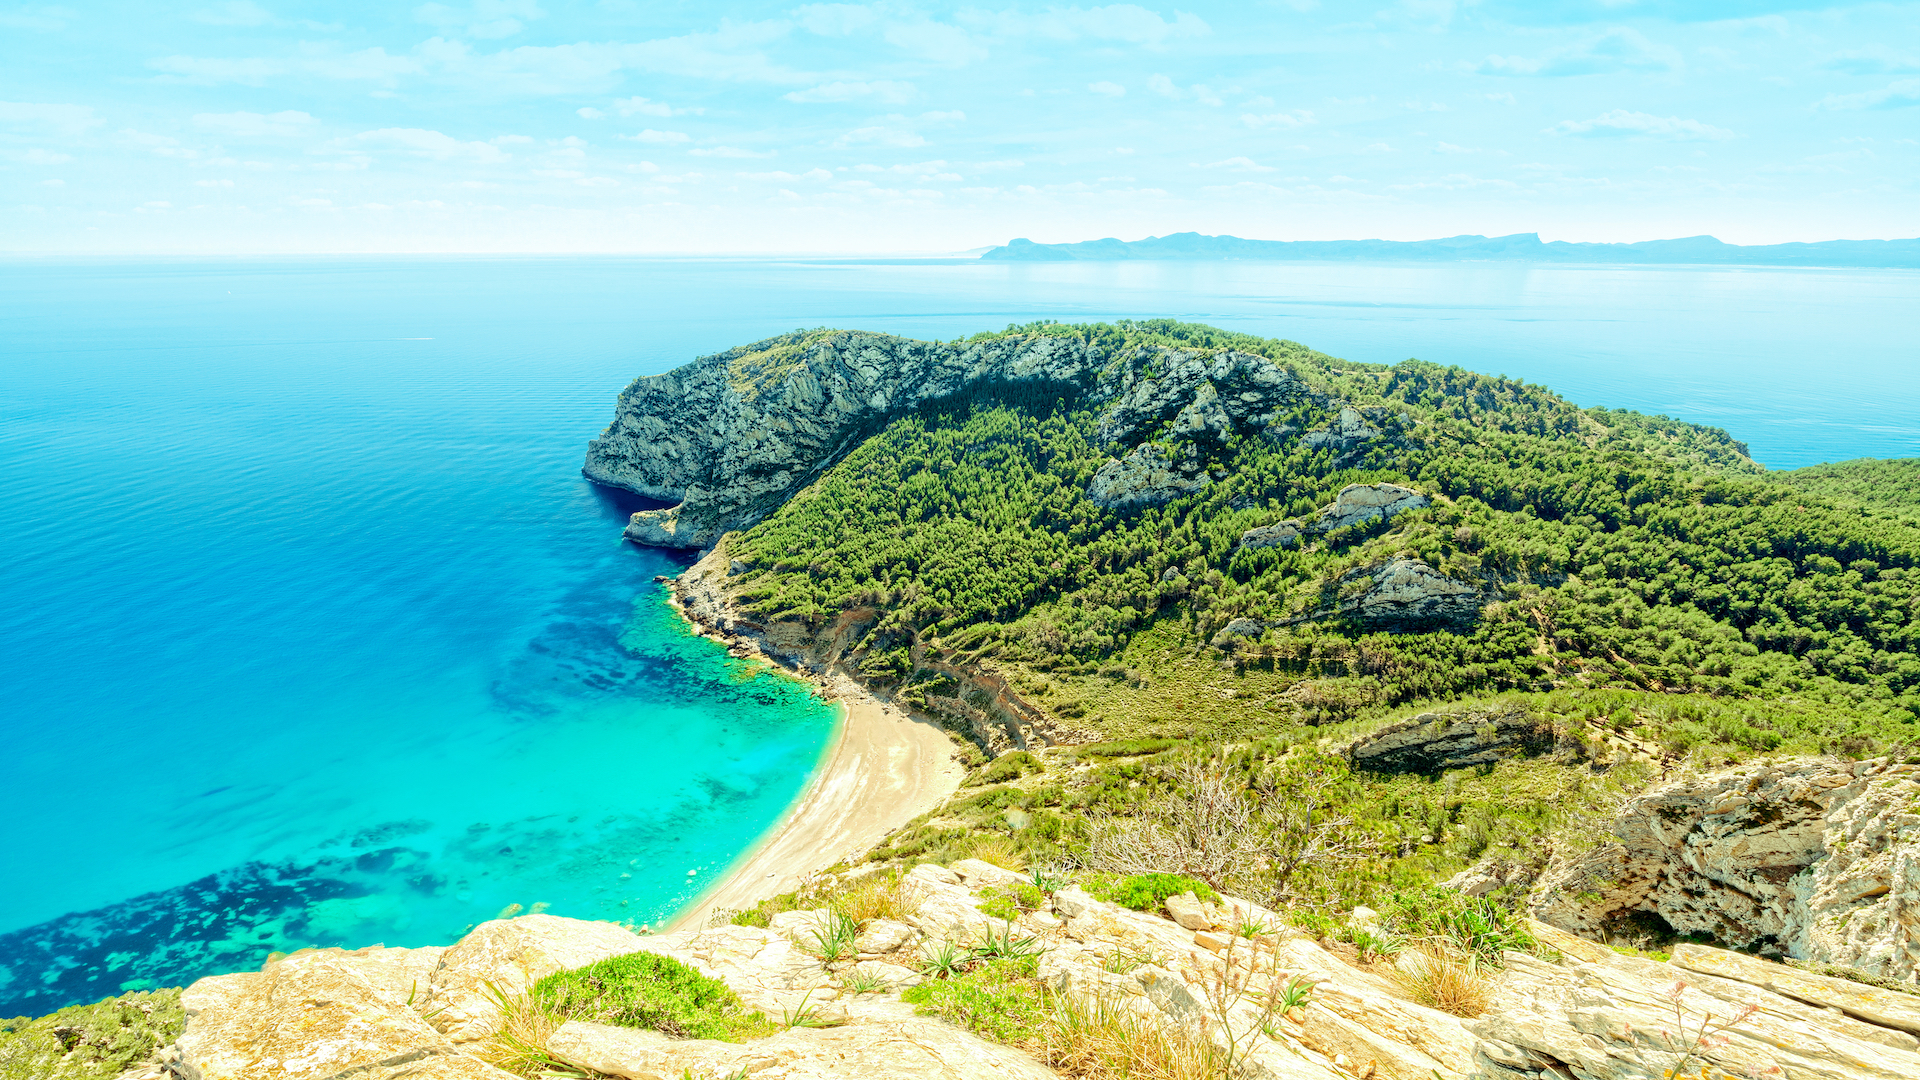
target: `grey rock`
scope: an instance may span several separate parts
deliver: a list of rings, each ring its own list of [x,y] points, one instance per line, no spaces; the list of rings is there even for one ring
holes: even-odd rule
[[[1369,424],[1366,418],[1358,409],[1349,405],[1343,406],[1332,423],[1326,428],[1310,432],[1302,436],[1301,443],[1308,448],[1334,447],[1348,449],[1365,442],[1378,438],[1383,434],[1381,430]]]
[[[1298,544],[1302,533],[1302,524],[1299,520],[1287,519],[1270,525],[1253,528],[1243,533],[1238,543],[1238,548],[1250,550],[1274,547],[1289,548]]]
[[[1920,834],[1920,766],[1787,758],[1664,783],[1626,803],[1611,825],[1614,841],[1575,858],[1555,859],[1529,900],[1536,918],[1587,937],[1608,941],[1626,932],[1626,920],[1641,911],[1657,915],[1681,934],[1703,934],[1731,946],[1772,948],[1795,958],[1837,964],[1905,982],[1920,981]]]
[[[1555,740],[1552,724],[1520,710],[1484,710],[1455,713],[1426,713],[1387,725],[1343,747],[1343,752],[1356,770],[1385,774],[1430,773],[1491,763],[1508,758],[1538,753],[1551,748]]]
[[[1145,443],[1121,458],[1108,460],[1096,473],[1087,490],[1087,499],[1102,507],[1125,512],[1168,502],[1206,487],[1212,481],[1194,459],[1162,443]]]
[[[1413,489],[1390,483],[1349,485],[1341,490],[1332,504],[1320,511],[1312,526],[1315,531],[1324,532],[1391,518],[1407,511],[1426,507],[1431,504],[1427,496]]]
[[[1257,620],[1245,617],[1238,617],[1229,622],[1216,637],[1238,636],[1247,637],[1258,637],[1265,632],[1265,625]]]

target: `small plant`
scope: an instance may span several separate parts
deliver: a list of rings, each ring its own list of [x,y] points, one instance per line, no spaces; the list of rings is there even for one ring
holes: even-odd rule
[[[826,913],[825,922],[810,933],[812,941],[803,947],[825,963],[831,964],[857,955],[857,939],[860,925],[853,919],[840,911],[831,910]]]
[[[1026,855],[1018,843],[1010,837],[995,833],[988,833],[974,837],[966,846],[967,856],[1006,869],[1020,872],[1026,869]]]
[[[1070,883],[1069,879],[1051,868],[1036,867],[1030,869],[1030,885],[1045,898],[1051,898],[1054,894],[1067,887]]]
[[[509,995],[493,982],[486,982],[483,987],[500,1012],[500,1026],[487,1041],[480,1052],[482,1059],[504,1070],[524,1077],[575,1076],[580,1075],[547,1053],[546,1042],[568,1017],[527,994]]]
[[[1437,885],[1422,889],[1398,891],[1390,895],[1383,909],[1386,921],[1407,936],[1443,940],[1455,948],[1469,952],[1483,962],[1497,965],[1502,951],[1536,951],[1538,944],[1516,915],[1483,898],[1475,898]]]
[[[994,894],[988,896],[977,905],[981,912],[995,919],[1011,923],[1017,919],[1020,913],[1013,899],[1005,895]]]
[[[860,971],[856,970],[847,974],[842,983],[842,987],[851,994],[878,994],[887,992],[889,985],[885,979],[871,971]]]
[[[973,957],[986,961],[1008,961],[1019,967],[1027,969],[1026,973],[1031,974],[1044,950],[1035,936],[1015,936],[1013,926],[1009,923],[998,933],[990,926],[985,930],[981,942],[972,949]]]
[[[1004,961],[986,963],[956,979],[925,982],[902,993],[902,1000],[916,1006],[916,1013],[935,1016],[995,1041],[1014,1046],[1039,1046],[1048,1017],[1042,989],[1027,973]]]
[[[915,883],[906,881],[902,872],[895,870],[864,875],[826,898],[826,905],[861,923],[876,919],[903,921],[917,911],[926,898],[926,892]]]
[[[1243,913],[1237,917],[1235,925],[1235,933],[1242,938],[1252,939],[1272,933],[1272,931],[1263,920],[1248,913]]]
[[[1059,995],[1052,998],[1043,1059],[1064,1075],[1097,1080],[1214,1080],[1229,1075],[1222,1051],[1200,1031],[1190,1026],[1166,1025],[1129,1007],[1123,997],[1106,995]]]
[[[1396,970],[1397,977],[1418,1003],[1461,1017],[1478,1017],[1487,1008],[1494,986],[1494,981],[1477,955],[1471,952],[1454,948],[1441,941],[1429,941],[1416,946],[1411,956],[1401,961]]]
[[[1294,926],[1313,935],[1316,939],[1325,940],[1334,934],[1337,924],[1331,916],[1321,912],[1303,909],[1290,912],[1289,917]]]
[[[1388,930],[1363,927],[1355,927],[1350,938],[1362,962],[1369,963],[1379,958],[1395,956],[1405,948],[1406,940]]]
[[[951,979],[965,973],[972,964],[972,956],[969,950],[964,949],[952,940],[945,940],[929,951],[924,951],[918,970],[923,974],[935,979]]]
[[[1691,1030],[1683,999],[1690,987],[1684,980],[1677,980],[1665,993],[1675,1019],[1673,1029],[1664,1029],[1660,1032],[1677,1059],[1665,1074],[1673,1080],[1683,1080],[1688,1068],[1696,1062],[1700,1063],[1699,1076],[1704,1080],[1710,1080],[1710,1068],[1705,1059],[1710,1052],[1728,1046],[1730,1041],[1725,1033],[1752,1018],[1759,1010],[1759,1006],[1750,1004],[1724,1018],[1703,1009]]]
[[[1291,978],[1278,990],[1279,1000],[1273,1011],[1283,1019],[1297,1009],[1304,1008],[1310,1001],[1312,990],[1312,984],[1297,978]]]
[[[770,925],[771,915],[764,908],[754,907],[737,912],[730,919],[731,925],[766,928]]]
[[[798,1003],[784,1010],[780,1025],[783,1029],[804,1028],[826,1028],[840,1026],[845,1023],[844,1018],[827,1018],[820,1015],[817,1006],[809,1004],[813,992],[810,988]]]
[[[737,1041],[773,1033],[763,1014],[747,1011],[727,984],[704,975],[674,959],[645,951],[613,957],[576,970],[556,973],[539,980],[526,992],[528,1007],[550,1017],[656,1030],[673,1037]]]
[[[1165,966],[1167,961],[1165,955],[1157,949],[1149,947],[1135,950],[1129,949],[1117,949],[1104,957],[1102,963],[1103,969],[1116,974],[1128,974],[1143,966]]]

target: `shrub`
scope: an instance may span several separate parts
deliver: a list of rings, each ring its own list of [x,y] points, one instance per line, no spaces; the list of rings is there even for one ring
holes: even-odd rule
[[[1010,837],[994,833],[988,833],[977,836],[965,844],[966,856],[1021,873],[1026,869],[1026,856],[1020,845]]]
[[[1193,892],[1200,900],[1218,902],[1219,895],[1204,882],[1187,876],[1161,873],[1151,873],[1118,877],[1096,878],[1088,883],[1087,890],[1096,898],[1141,911],[1154,912],[1161,910],[1167,897]]]
[[[1289,912],[1289,918],[1293,925],[1313,935],[1317,939],[1325,939],[1332,935],[1336,928],[1336,922],[1330,915],[1309,909],[1301,909]]]
[[[1213,1080],[1228,1073],[1226,1055],[1194,1028],[1168,1025],[1128,1007],[1124,999],[1105,996],[1058,995],[1051,999],[1045,1053],[1046,1062],[1064,1075],[1099,1080]]]
[[[659,1031],[673,1037],[738,1041],[773,1033],[773,1027],[761,1013],[746,1011],[738,998],[723,982],[703,975],[675,959],[644,952],[613,957],[576,970],[549,975],[535,983],[526,995],[536,1007],[550,1016]]]
[[[1539,946],[1517,915],[1485,899],[1470,897],[1455,890],[1436,885],[1421,889],[1401,890],[1390,894],[1381,911],[1386,922],[1406,936],[1433,939],[1474,955],[1482,962],[1497,964],[1503,950],[1532,951]]]
[[[1015,751],[1000,756],[969,779],[969,784],[993,784],[1020,778],[1030,772],[1044,772],[1044,765],[1031,754],[1025,751]]]
[[[1048,1020],[1043,989],[1014,961],[990,961],[957,978],[927,981],[902,993],[902,1000],[916,1006],[916,1012],[940,1018],[997,1042],[1017,1046],[1038,1045]]]
[[[89,1005],[69,1007],[36,1019],[0,1019],[0,1076],[8,1080],[103,1080],[115,1077],[148,1058],[155,1048],[173,1042],[184,1021],[179,989],[127,993]]]
[[[1018,918],[1019,912],[1012,899],[1004,895],[991,895],[977,905],[981,912],[994,918],[1010,922]]]
[[[730,920],[732,925],[766,928],[770,925],[771,915],[761,907],[755,907],[734,913]]]
[[[870,874],[855,880],[827,899],[827,905],[860,923],[879,918],[902,921],[918,910],[925,897],[925,892],[915,884],[906,881],[902,872],[897,870]]]
[[[1477,1017],[1485,1011],[1493,990],[1493,981],[1476,955],[1469,951],[1457,950],[1438,942],[1425,942],[1405,954],[1397,967],[1397,976],[1418,1003],[1461,1017]]]

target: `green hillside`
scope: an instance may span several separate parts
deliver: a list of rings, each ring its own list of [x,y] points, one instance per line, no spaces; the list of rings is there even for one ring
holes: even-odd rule
[[[1195,665],[1234,691],[1225,701],[1272,700],[1280,724],[1494,691],[1595,687],[1766,700],[1788,697],[1859,715],[1840,727],[1902,730],[1920,710],[1920,666],[1912,615],[1920,596],[1920,528],[1887,510],[1862,510],[1835,495],[1775,484],[1724,432],[1624,412],[1578,409],[1540,387],[1412,361],[1386,368],[1344,363],[1297,347],[1178,323],[1027,327],[1008,332],[1106,336],[1120,355],[1140,342],[1259,352],[1355,407],[1389,412],[1391,431],[1356,454],[1263,435],[1233,435],[1215,446],[1175,443],[1177,453],[1200,454],[1215,481],[1201,491],[1129,514],[1100,508],[1084,491],[1113,448],[1098,445],[1094,408],[1076,385],[984,387],[895,418],[768,519],[730,541],[729,551],[751,564],[740,598],[763,618],[824,622],[857,607],[883,612],[861,643],[863,669],[878,679],[911,677],[910,644],[934,644],[955,662],[1004,668],[1064,719],[1103,735],[1147,735],[1194,720],[1247,725],[1247,709],[1178,709],[1147,672]],[[1456,625],[1385,629],[1325,616],[1357,573],[1395,557],[1415,558],[1490,598],[1478,618]],[[1349,483],[1398,482],[1435,497],[1433,506],[1287,548],[1239,549],[1247,529],[1310,515]],[[1260,634],[1220,635],[1236,618],[1262,623]],[[1290,419],[1296,431],[1329,421],[1310,408]]]

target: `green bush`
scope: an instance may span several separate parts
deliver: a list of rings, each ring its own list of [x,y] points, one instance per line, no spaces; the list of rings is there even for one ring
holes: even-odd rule
[[[981,912],[994,918],[1011,922],[1018,918],[1019,912],[1013,900],[1005,895],[994,895],[987,898],[977,905]]]
[[[580,969],[552,974],[536,982],[528,993],[534,1004],[549,1015],[619,1026],[655,1030],[673,1037],[740,1041],[773,1033],[773,1026],[761,1013],[746,1011],[737,996],[724,983],[701,974],[677,960],[644,951],[610,958]]]
[[[1182,875],[1153,873],[1119,877],[1097,878],[1087,884],[1087,891],[1096,898],[1141,911],[1156,912],[1162,909],[1166,898],[1192,891],[1200,900],[1218,902],[1219,895],[1203,881]]]
[[[173,1042],[185,1021],[179,1001],[179,988],[147,992],[133,992],[88,1005],[70,1007],[36,1019],[0,1019],[0,1080],[107,1080],[148,1058],[156,1047]]]
[[[734,914],[730,921],[732,925],[766,928],[770,925],[771,917],[768,912],[759,907],[744,909]]]
[[[902,1001],[915,1005],[917,1013],[942,1019],[996,1042],[1011,1045],[1028,1045],[1036,1042],[1044,1030],[1048,1014],[1042,988],[1017,961],[992,961],[956,978],[931,980],[902,992]]]
[[[999,756],[970,779],[969,783],[992,784],[1017,779],[1029,773],[1044,771],[1044,766],[1036,757],[1025,751],[1016,751]]]
[[[1486,899],[1470,897],[1458,891],[1435,885],[1420,889],[1402,890],[1390,893],[1381,911],[1385,921],[1401,934],[1411,937],[1443,940],[1462,951],[1474,954],[1482,961],[1497,963],[1503,950],[1534,952],[1539,944],[1525,928],[1519,916]]]
[[[1293,925],[1313,935],[1318,939],[1324,939],[1330,937],[1336,929],[1336,921],[1330,916],[1321,912],[1303,909],[1290,912],[1289,918]]]

